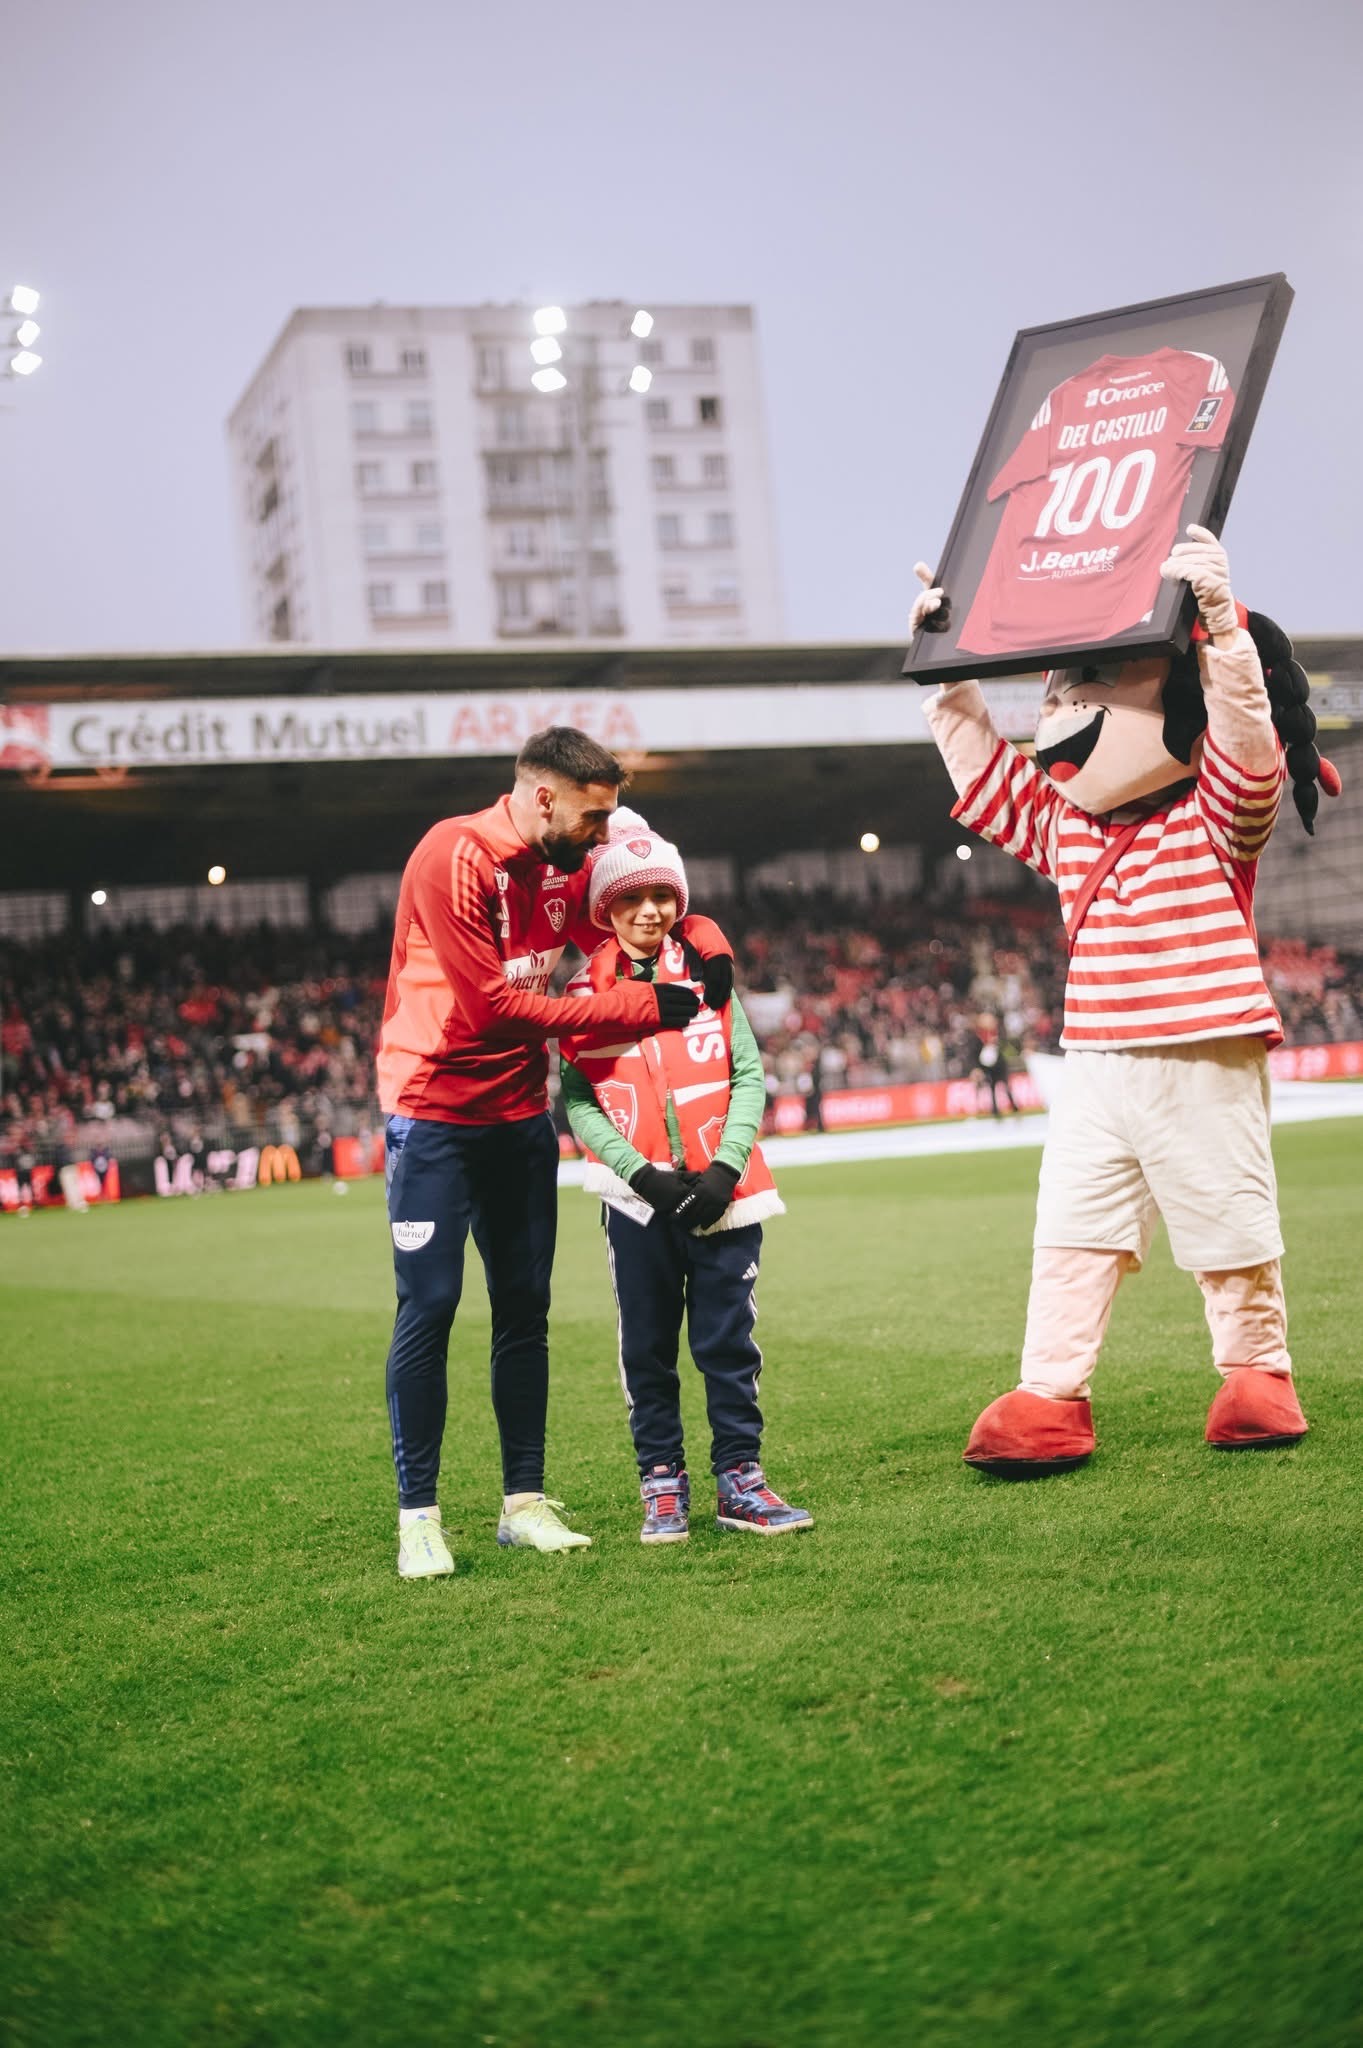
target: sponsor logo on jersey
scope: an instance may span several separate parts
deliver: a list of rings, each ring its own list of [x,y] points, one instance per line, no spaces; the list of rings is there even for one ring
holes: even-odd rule
[[[550,924],[556,935],[563,932],[567,916],[567,905],[561,897],[554,897],[544,903],[543,908]]]
[[[1134,398],[1142,398],[1156,395],[1165,389],[1164,381],[1154,381],[1135,385],[1125,382],[1092,388],[1085,393],[1085,408],[1126,402]]]
[[[1223,402],[1222,398],[1208,396],[1200,401],[1192,418],[1189,422],[1186,431],[1190,433],[1200,433],[1208,431],[1214,422]]]
[[[394,1244],[399,1251],[410,1252],[421,1248],[432,1239],[435,1227],[434,1221],[394,1221],[391,1227]]]
[[[566,874],[549,865],[545,868],[541,883],[542,890],[559,889],[566,886],[568,879]]]
[[[549,980],[562,948],[532,952],[503,961],[505,979],[511,985],[527,993],[540,994],[547,993]]]
[[[1114,567],[1120,551],[1119,544],[1111,547],[1076,551],[1068,553],[1057,550],[1048,550],[1044,555],[1034,547],[1030,559],[1019,563],[1019,574],[1024,575],[1057,576],[1109,571]]]

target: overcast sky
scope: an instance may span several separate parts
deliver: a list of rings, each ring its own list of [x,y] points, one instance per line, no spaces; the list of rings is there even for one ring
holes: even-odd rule
[[[243,643],[222,422],[295,305],[581,299],[753,303],[757,309],[788,628],[793,638],[897,638],[912,595],[911,562],[941,545],[1016,328],[1280,269],[1298,292],[1225,534],[1239,592],[1298,632],[1363,628],[1363,359],[1363,8],[1354,0],[1114,0],[1105,5],[899,0],[695,0],[675,7],[536,0],[233,0],[50,0],[7,16],[0,290],[18,279],[42,289],[43,371],[1,388],[0,644],[6,651],[218,647]]]

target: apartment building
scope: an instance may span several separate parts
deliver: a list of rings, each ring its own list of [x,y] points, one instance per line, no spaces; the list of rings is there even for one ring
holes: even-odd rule
[[[596,302],[555,310],[556,318],[530,306],[313,308],[295,311],[229,418],[228,432],[248,631],[252,640],[347,646],[477,646],[576,639],[654,644],[780,640],[783,625],[752,309]]]

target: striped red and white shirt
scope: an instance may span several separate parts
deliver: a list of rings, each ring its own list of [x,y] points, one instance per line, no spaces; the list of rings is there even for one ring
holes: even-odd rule
[[[1271,1047],[1282,1041],[1282,1025],[1262,973],[1251,911],[1256,865],[1274,825],[1286,773],[1281,752],[1271,773],[1248,774],[1206,733],[1197,780],[1190,791],[1150,814],[1098,888],[1077,936],[1071,930],[1072,914],[1087,874],[1122,827],[1072,806],[1033,763],[1004,740],[952,811],[961,823],[1056,882],[1072,948],[1065,994],[1062,1048],[1107,1050],[1261,1034]]]

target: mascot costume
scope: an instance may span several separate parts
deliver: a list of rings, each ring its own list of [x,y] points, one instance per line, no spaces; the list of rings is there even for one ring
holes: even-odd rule
[[[1268,1052],[1283,1032],[1260,966],[1252,909],[1256,864],[1271,833],[1288,776],[1305,830],[1312,832],[1321,787],[1337,794],[1339,778],[1316,751],[1307,680],[1282,629],[1234,603],[1226,554],[1209,530],[1191,525],[1160,573],[1190,583],[1201,615],[1185,657],[1085,665],[1048,675],[1031,760],[998,735],[977,682],[945,685],[924,707],[958,797],[952,816],[1057,884],[1071,954],[1064,1001],[1064,1073],[1041,1163],[1032,1277],[1019,1384],[980,1414],[963,1456],[971,1466],[1019,1478],[1081,1465],[1095,1449],[1089,1385],[1120,1279],[1145,1259],[1157,1214],[1164,1217],[1175,1262],[1197,1276],[1221,1383],[1207,1415],[1206,1441],[1221,1449],[1292,1445],[1307,1433],[1288,1354],[1275,1177],[1270,1145]],[[912,629],[945,630],[949,600],[922,563]]]

